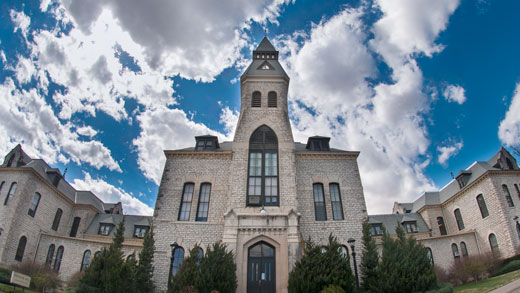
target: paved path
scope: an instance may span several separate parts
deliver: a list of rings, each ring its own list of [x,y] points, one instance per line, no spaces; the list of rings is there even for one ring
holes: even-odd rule
[[[492,291],[489,292],[491,293],[520,293],[520,279],[518,279],[502,287],[496,289]]]

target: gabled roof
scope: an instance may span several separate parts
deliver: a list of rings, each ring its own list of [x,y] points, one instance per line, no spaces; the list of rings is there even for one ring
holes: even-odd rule
[[[276,52],[276,50],[267,37],[264,37],[255,51],[270,52]]]

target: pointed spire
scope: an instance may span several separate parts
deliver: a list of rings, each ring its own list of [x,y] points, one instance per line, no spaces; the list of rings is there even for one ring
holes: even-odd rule
[[[266,52],[276,52],[276,50],[267,37],[264,37],[255,51]]]

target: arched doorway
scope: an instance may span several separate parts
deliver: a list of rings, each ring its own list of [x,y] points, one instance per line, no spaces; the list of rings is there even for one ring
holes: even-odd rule
[[[247,293],[268,293],[276,291],[275,248],[265,242],[261,241],[252,246],[248,250],[248,259],[247,282]]]

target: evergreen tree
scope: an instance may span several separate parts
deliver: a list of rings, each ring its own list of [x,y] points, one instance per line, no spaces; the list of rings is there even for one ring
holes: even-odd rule
[[[328,286],[335,285],[347,292],[354,292],[354,278],[352,272],[348,255],[343,256],[340,251],[340,245],[335,237],[331,235],[327,246],[323,247],[315,245],[310,239],[306,242],[303,257],[296,264],[289,276],[289,284],[288,288],[289,292],[319,292]],[[321,252],[324,247],[325,251]]]
[[[221,241],[209,246],[204,257],[200,261],[200,276],[196,281],[196,287],[199,293],[208,293],[213,290],[217,290],[221,293],[228,293],[235,292],[237,287],[236,270],[236,266],[234,262],[233,252],[227,251],[227,246],[221,243]]]
[[[123,260],[122,244],[124,240],[124,218],[118,226],[112,243],[109,247],[102,250],[100,255],[95,256],[90,266],[87,268],[83,277],[80,281],[78,292],[86,292],[90,293],[99,292],[120,292],[125,293],[134,291],[133,285],[133,281],[128,282],[130,279],[135,280],[135,270],[130,267],[132,263],[128,263]],[[133,263],[135,267],[135,257]]]
[[[182,264],[179,267],[176,275],[171,278],[170,288],[169,292],[176,293],[183,292],[183,289],[188,286],[195,286],[197,280],[200,276],[200,267],[199,269],[201,259],[199,257],[199,252],[200,246],[196,244],[190,251],[189,256],[183,260]]]
[[[379,275],[379,292],[397,293],[400,292],[422,292],[434,288],[436,284],[436,277],[431,264],[427,256],[426,249],[413,238],[407,238],[402,227],[398,224],[396,229],[397,239],[394,239],[385,231],[383,235],[383,252],[381,261],[378,267]]]
[[[360,268],[361,280],[361,291],[366,292],[378,292],[379,288],[378,284],[379,278],[378,274],[377,267],[379,263],[379,257],[375,240],[372,236],[370,230],[371,227],[367,219],[363,222],[362,230],[363,234],[362,238],[363,252],[361,260]]]
[[[146,232],[143,241],[143,247],[139,254],[139,260],[138,264],[136,268],[136,293],[142,293],[153,292],[154,287],[153,282],[153,260],[155,247],[154,244],[154,238],[153,227]]]

